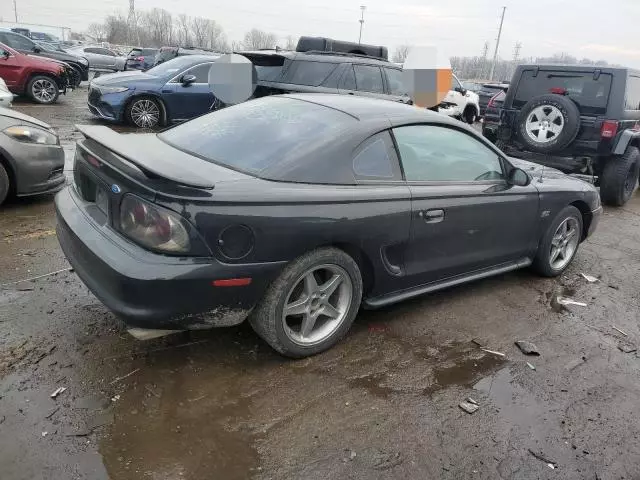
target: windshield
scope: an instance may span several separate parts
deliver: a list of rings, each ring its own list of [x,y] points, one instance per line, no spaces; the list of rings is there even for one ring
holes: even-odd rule
[[[199,157],[205,160],[259,176],[271,178],[264,170],[275,169],[282,172],[288,170],[283,167],[298,159],[307,152],[315,152],[326,139],[339,134],[349,123],[357,121],[345,113],[317,104],[284,97],[264,97],[208,114],[185,123],[158,135],[159,139],[181,150]],[[279,180],[278,175],[274,175],[274,180]]]
[[[600,74],[596,80],[593,70],[589,72],[569,71],[538,71],[537,76],[533,70],[524,70],[515,93],[513,104],[514,108],[521,108],[531,99],[543,94],[556,93],[568,96],[575,102],[582,114],[600,115],[606,113],[612,79],[610,74]]]
[[[146,71],[146,73],[157,77],[170,76],[174,75],[196,64],[201,63],[199,60],[194,60],[193,56],[184,56],[182,57],[177,57],[162,63]]]

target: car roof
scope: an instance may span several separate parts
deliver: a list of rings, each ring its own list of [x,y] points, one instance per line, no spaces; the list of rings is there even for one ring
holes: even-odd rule
[[[318,62],[337,63],[351,63],[374,64],[385,66],[396,69],[401,69],[401,65],[376,57],[363,55],[335,52],[325,52],[317,51],[299,52],[287,50],[277,50],[270,49],[266,50],[251,50],[234,52],[242,55],[246,54],[255,55],[273,55],[280,56],[294,60],[305,60]]]
[[[322,93],[318,94],[312,93],[303,93],[299,94],[287,94],[282,96],[286,97],[301,100],[320,105],[343,112],[359,120],[366,120],[384,117],[401,122],[428,122],[459,125],[460,122],[449,117],[420,107],[407,105],[388,100],[365,97]]]
[[[599,70],[606,73],[628,73],[626,72],[640,73],[640,70],[636,70],[631,68],[621,66],[619,67],[609,66],[587,65],[552,64],[527,64],[523,65],[519,65],[517,69],[524,70],[535,69],[537,68],[543,70],[558,70],[578,72],[583,71],[592,71]]]

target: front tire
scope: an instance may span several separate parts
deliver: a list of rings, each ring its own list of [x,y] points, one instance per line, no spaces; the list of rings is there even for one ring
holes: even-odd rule
[[[127,106],[126,111],[126,117],[129,122],[134,125],[141,128],[147,128],[152,129],[162,125],[163,108],[158,100],[148,96],[134,98]]]
[[[541,240],[537,254],[534,260],[533,267],[540,275],[548,277],[555,277],[563,273],[570,264],[578,250],[582,238],[583,228],[583,220],[581,212],[575,206],[568,206],[561,210],[550,225],[544,236]]]
[[[323,248],[307,253],[290,263],[271,286],[250,317],[250,322],[255,332],[273,348],[283,355],[294,358],[301,358],[317,354],[331,348],[346,334],[353,322],[358,311],[362,297],[362,279],[357,263],[343,251],[335,248]]]
[[[600,193],[603,203],[612,206],[622,206],[630,199],[639,181],[640,173],[640,151],[637,147],[629,146],[621,157],[612,157],[605,160],[602,173],[600,177]]]
[[[55,103],[59,96],[59,89],[55,80],[50,77],[42,75],[37,75],[30,80],[27,86],[27,93],[30,98],[37,103],[46,105]]]
[[[4,166],[0,162],[0,206],[5,201],[9,194],[11,187],[9,175]]]

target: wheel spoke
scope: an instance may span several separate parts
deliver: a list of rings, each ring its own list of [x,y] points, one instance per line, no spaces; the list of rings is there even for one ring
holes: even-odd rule
[[[306,313],[303,318],[300,331],[300,335],[307,338],[312,331],[315,325],[316,320],[318,315],[316,312],[316,314]]]
[[[551,253],[550,259],[550,263],[552,264],[557,260],[561,253],[561,248],[559,247],[554,247],[556,248],[552,248]]]
[[[330,279],[319,287],[319,291],[329,297],[333,294],[337,287],[342,283],[343,279],[342,275],[338,274],[334,274]]]
[[[291,303],[287,304],[284,310],[284,314],[287,316],[292,315],[297,315],[304,314],[306,311],[308,297],[305,296]]]
[[[572,228],[568,230],[565,236],[565,240],[568,240],[572,238],[577,234],[577,230],[574,228]]]
[[[318,285],[313,272],[309,272],[309,274],[305,276],[304,280],[304,284],[305,292],[308,296],[310,296],[318,291]]]
[[[341,313],[340,311],[335,308],[335,307],[328,303],[322,307],[321,313],[333,319],[336,319],[340,317]]]

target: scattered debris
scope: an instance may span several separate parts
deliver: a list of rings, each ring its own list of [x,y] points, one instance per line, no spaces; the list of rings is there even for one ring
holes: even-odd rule
[[[205,398],[206,396],[206,394],[204,394],[200,396],[192,399],[188,399],[188,402],[196,402],[200,400]]]
[[[15,289],[18,291],[33,291],[34,289],[34,287],[28,286],[20,286]]]
[[[59,406],[54,408],[43,418],[47,419],[50,419],[60,408]]]
[[[118,395],[120,394],[116,395],[113,397],[112,397],[111,401],[114,402],[118,401],[120,399],[120,395]]]
[[[54,313],[54,309],[49,309],[45,312],[48,314],[49,314],[49,315]]]
[[[535,371],[536,369],[536,367],[532,364],[528,362],[526,363],[527,365],[530,369]]]
[[[19,284],[20,283],[33,281],[39,279],[50,276],[65,272],[70,272],[74,270],[70,267],[62,269],[56,271],[41,275],[20,280],[17,281],[0,284],[0,288],[3,287]]]
[[[556,466],[554,464],[550,463],[547,464],[547,465],[551,470],[552,468],[552,470],[556,468]]]
[[[399,465],[403,463],[403,459],[399,451],[394,454],[388,453],[383,453],[376,455],[376,462],[374,465],[374,469],[379,470],[387,470]]]
[[[599,281],[599,280],[597,277],[583,273],[579,274],[588,282],[591,283],[595,283]]]
[[[56,345],[53,345],[48,351],[42,352],[39,356],[35,361],[34,364],[37,364],[43,359],[47,356],[51,354],[56,349]]]
[[[586,357],[582,357],[579,359],[577,359],[570,362],[565,366],[566,369],[570,371],[574,370],[576,368],[581,365],[586,361]]]
[[[44,431],[41,433],[42,437],[46,437],[48,433],[47,431]]]
[[[496,351],[491,350],[484,348],[480,348],[480,350],[484,351],[484,352],[496,355],[502,357],[506,357],[506,354]]]
[[[544,462],[548,465],[552,466],[549,468],[553,468],[555,469],[557,464],[558,463],[553,460],[548,458],[544,453],[539,451],[535,451],[532,449],[528,449],[529,453],[539,460]]]
[[[475,405],[479,405],[479,403],[474,399],[470,397],[467,397],[466,401],[470,403]]]
[[[620,341],[618,345],[618,349],[624,353],[632,353],[637,351],[638,350],[637,346],[629,342],[624,341]]]
[[[115,378],[112,382],[109,383],[109,385],[113,385],[113,384],[126,378],[134,374],[140,370],[139,367],[131,372],[123,376]]]
[[[568,305],[572,305],[585,307],[588,305],[585,303],[576,301],[570,298],[558,296],[557,299],[558,304],[565,306]]]
[[[479,405],[466,401],[464,401],[459,404],[460,408],[464,411],[469,414],[473,414],[474,413],[479,409]]]
[[[617,331],[621,334],[625,336],[628,336],[628,334],[615,326],[612,326],[613,329]]]
[[[471,342],[478,346],[482,348],[484,345],[484,343],[479,340],[475,338],[471,340]]]
[[[54,399],[66,390],[66,387],[59,387],[49,396]]]
[[[615,290],[619,290],[619,286],[610,284],[609,283],[608,287]]]
[[[355,451],[350,451],[350,455],[349,456],[350,460],[352,460],[356,458],[357,454]]]
[[[515,341],[515,345],[520,349],[523,354],[528,355],[539,356],[540,354],[538,350],[536,345],[530,342],[521,340]]]

